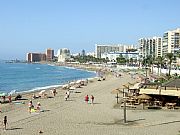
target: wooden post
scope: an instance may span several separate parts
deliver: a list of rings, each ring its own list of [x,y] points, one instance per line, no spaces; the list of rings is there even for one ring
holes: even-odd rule
[[[117,100],[117,105],[118,103],[118,97],[119,99],[118,94],[117,92],[117,98],[116,96]]]
[[[124,87],[123,89],[123,98],[124,96]]]
[[[124,99],[124,123],[126,123],[126,99]]]

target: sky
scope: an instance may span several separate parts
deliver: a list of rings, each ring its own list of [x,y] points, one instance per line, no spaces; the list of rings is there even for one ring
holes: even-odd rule
[[[72,53],[77,53],[85,49],[86,52],[93,52],[95,49],[95,44],[125,44],[129,45],[133,44],[137,46],[139,38],[145,37],[162,36],[165,31],[172,30],[180,27],[180,0],[0,0],[0,59],[25,59],[28,52],[45,52],[46,48],[53,48],[56,53],[59,48],[69,48]]]

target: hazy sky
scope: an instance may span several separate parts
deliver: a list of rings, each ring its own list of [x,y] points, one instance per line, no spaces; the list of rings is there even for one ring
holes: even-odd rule
[[[180,27],[180,0],[0,0],[0,59],[25,59],[26,53],[29,52],[44,52],[46,48],[53,48],[56,52],[58,48],[68,48],[73,52],[80,52],[83,48],[87,52],[94,51],[95,43],[104,44],[108,43],[111,44],[123,43],[121,44],[137,44],[138,39],[142,37],[162,36],[163,32]]]

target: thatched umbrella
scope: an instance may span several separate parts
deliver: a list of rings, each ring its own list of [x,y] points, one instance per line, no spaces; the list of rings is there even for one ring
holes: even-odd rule
[[[136,83],[132,83],[128,82],[128,84],[132,86],[133,85]]]
[[[137,98],[139,99],[146,100],[152,99],[151,98],[149,95],[143,94],[141,96],[140,94]]]
[[[118,94],[124,93],[122,91],[117,88],[117,89],[112,90],[111,94],[112,93],[113,94],[117,94],[117,98],[116,96],[117,100],[117,104],[118,102],[118,97],[119,99]]]
[[[129,89],[129,84],[123,84],[123,87],[127,89]]]
[[[143,94],[139,96],[138,95],[137,99],[146,100],[150,100],[151,98],[149,95]],[[144,108],[144,101],[143,103],[143,110]]]

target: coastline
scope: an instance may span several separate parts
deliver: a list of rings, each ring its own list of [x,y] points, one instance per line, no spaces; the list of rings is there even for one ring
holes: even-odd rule
[[[37,91],[45,90],[49,89],[62,87],[64,85],[70,82],[79,80],[84,79],[88,79],[93,77],[85,77],[79,78],[77,77],[76,79],[66,80],[68,81],[60,80],[60,82],[58,84],[56,83],[50,85],[46,85],[36,86],[29,89],[23,90],[23,89],[20,91],[16,91],[17,94],[30,93]],[[82,70],[86,72],[90,72],[94,73],[93,78],[96,77],[95,72],[96,71],[91,71],[87,70],[74,67],[71,68],[77,70]],[[47,65],[60,66],[54,63],[37,63],[40,64]],[[14,91],[13,89],[8,92],[9,93],[15,91],[15,89]],[[64,66],[65,68],[69,68],[68,66]],[[6,93],[6,91],[2,91],[4,90],[0,91]],[[33,64],[38,64],[36,63],[30,63]]]
[[[17,92],[13,95],[12,96],[12,100],[15,101],[15,97],[19,94],[23,97],[22,98],[26,97],[31,98],[33,94],[39,95],[37,94],[43,90],[45,90],[47,94],[48,93],[50,94],[54,87],[55,88],[59,90],[62,89],[63,85],[68,85],[72,82],[74,82],[82,80],[89,80],[89,82],[94,82],[92,81],[97,80],[97,76],[95,75],[94,77],[84,78],[75,80],[71,80],[61,84],[57,85],[53,85],[38,87],[36,87],[32,89],[24,91]],[[65,65],[59,65],[56,63],[39,63],[38,64],[42,64],[57,66],[62,66],[62,67],[74,69],[79,70],[83,70],[83,71],[96,73],[97,69],[95,68],[92,69],[94,70],[89,70],[86,68],[81,66]],[[8,103],[4,103],[2,105],[1,103],[0,111],[5,108],[9,105]],[[37,64],[37,63],[30,63],[33,64]],[[6,97],[6,102],[7,102],[7,98]]]

